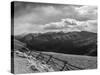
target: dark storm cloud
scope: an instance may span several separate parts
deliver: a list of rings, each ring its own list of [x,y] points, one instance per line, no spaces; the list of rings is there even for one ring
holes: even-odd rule
[[[74,7],[70,5],[65,5],[67,6],[63,5],[51,4],[46,4],[42,3],[44,4],[40,3],[41,4],[37,3],[36,4],[34,3],[27,3],[23,2],[25,3],[15,2],[15,6],[14,4],[15,7],[14,12],[15,10],[15,15],[14,13],[15,18],[18,18],[17,21],[18,19],[23,22],[25,20],[25,22],[27,22],[27,18],[28,18],[28,22],[32,23],[33,24],[45,24],[55,21],[53,22],[58,21],[60,21],[60,19],[68,17],[77,17],[75,16],[77,13],[78,12],[74,11]],[[26,20],[24,19],[26,18]],[[70,14],[71,13],[73,14]]]

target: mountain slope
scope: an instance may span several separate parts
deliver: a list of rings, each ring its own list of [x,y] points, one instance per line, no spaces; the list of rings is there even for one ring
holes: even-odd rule
[[[27,44],[27,48],[28,47],[31,49],[39,50],[39,51],[56,52],[70,54],[86,55],[91,55],[96,56],[97,54],[97,34],[95,33],[83,31],[81,32],[71,32],[67,33],[61,32],[50,32],[46,33],[32,34],[32,33],[27,35],[20,39],[17,40],[19,40],[26,43]]]

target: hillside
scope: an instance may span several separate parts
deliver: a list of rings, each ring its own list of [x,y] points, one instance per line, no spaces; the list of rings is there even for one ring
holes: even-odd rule
[[[15,39],[14,40],[14,49],[19,49],[25,46],[26,44],[19,41]]]
[[[62,60],[67,61],[71,64],[75,66],[76,66],[87,69],[96,69],[97,67],[97,57],[88,56],[76,55],[67,54],[59,53],[52,52],[48,52],[40,51],[44,54],[45,54],[51,55],[56,58],[58,58]],[[22,73],[20,74],[25,73],[31,73],[38,72],[38,70],[36,69],[31,69],[28,65],[29,61],[28,63],[27,58],[22,58],[24,57],[19,56],[14,53],[14,69],[16,74]],[[15,47],[15,49],[18,51],[20,51],[21,48],[23,48],[23,44],[22,46],[23,43],[15,39],[14,38],[15,43],[14,41]],[[34,50],[30,53],[34,55],[35,55],[35,51]],[[64,65],[60,63],[62,62],[57,62],[58,64],[62,65]],[[55,66],[52,64],[50,64],[54,66],[51,67],[55,68]],[[36,63],[37,59],[36,61],[33,61],[33,63]],[[42,71],[45,72],[47,71]],[[42,55],[44,56],[46,55]],[[41,70],[43,70],[42,68]],[[56,60],[55,61],[56,63]]]
[[[59,53],[47,52],[43,52],[43,53],[51,55],[53,55],[53,57],[61,59],[65,61],[67,61],[71,64],[75,66],[80,67],[86,69],[96,69],[97,67],[97,58],[96,57],[84,56],[75,55],[63,54]],[[16,55],[15,54],[14,61],[15,63],[14,64],[15,68],[14,66],[15,72],[15,74],[30,73],[34,73],[39,72],[38,70],[34,68],[35,69],[30,69],[32,68],[28,66],[29,61],[28,63],[27,58],[23,58]],[[53,65],[55,64],[50,64],[55,71],[58,71],[54,69],[57,68]],[[59,63],[57,64],[64,65],[60,62],[57,62],[56,60],[53,62]],[[46,72],[48,71],[43,71],[43,69],[41,69],[42,71],[41,72]],[[34,61],[32,62],[34,63],[38,60]],[[77,70],[73,68],[72,70]],[[48,72],[50,72],[49,70]],[[34,55],[34,52],[33,53]]]
[[[81,32],[71,32],[67,33],[61,32],[53,32],[41,33],[37,34],[31,33],[24,36],[24,37],[19,39],[19,38],[17,39],[27,44],[28,48],[33,49],[40,51],[55,52],[63,53],[68,54],[88,55],[97,56],[97,34],[95,33],[83,31]]]
[[[87,56],[78,55],[64,54],[60,53],[48,52],[42,52],[44,53],[52,55],[55,57],[69,62],[69,63],[79,67],[82,67],[88,69],[92,69],[97,68],[97,63],[96,65],[97,61],[97,57]]]

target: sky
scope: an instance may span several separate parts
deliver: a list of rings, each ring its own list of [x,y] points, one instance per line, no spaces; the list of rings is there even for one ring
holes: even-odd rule
[[[23,2],[14,2],[14,17],[11,19],[14,19],[14,35],[17,35],[25,33],[36,33],[40,32],[38,33],[49,32],[62,31],[66,32],[79,31],[87,31],[97,33],[97,7],[95,6],[78,5],[59,4],[55,4],[41,3],[35,3],[31,2],[33,3]]]

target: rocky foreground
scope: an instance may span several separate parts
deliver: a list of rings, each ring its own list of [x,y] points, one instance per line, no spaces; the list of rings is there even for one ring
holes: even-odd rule
[[[51,72],[55,70],[51,67],[51,66],[46,64],[43,62],[42,62],[31,56],[26,56],[28,55],[22,54],[20,52],[20,56],[19,54],[15,54],[14,63],[15,68],[14,66],[15,74],[28,73],[42,72]]]

